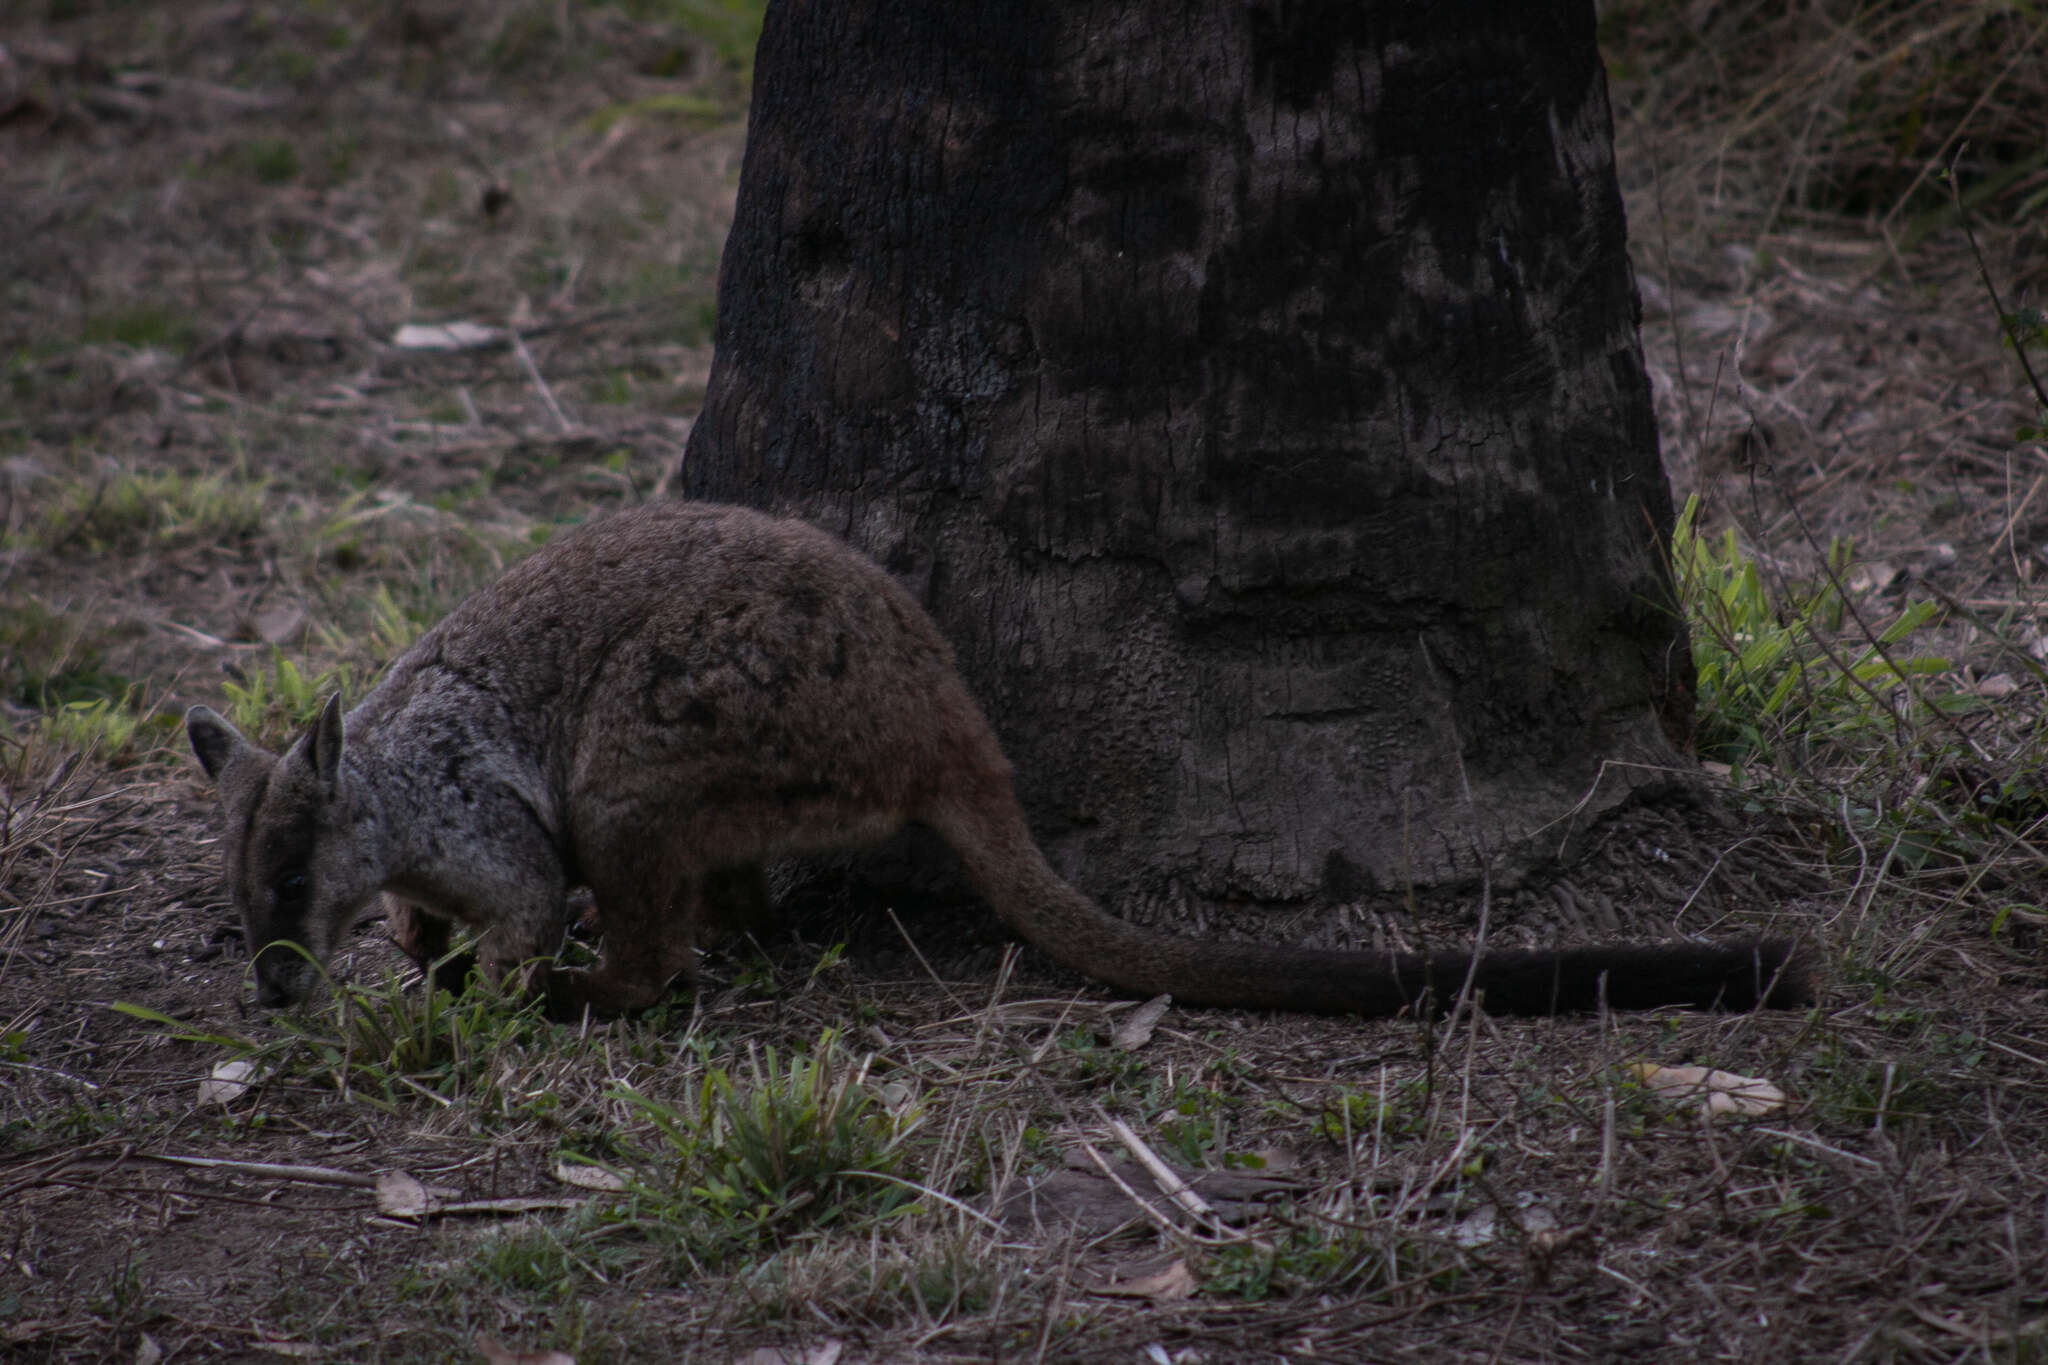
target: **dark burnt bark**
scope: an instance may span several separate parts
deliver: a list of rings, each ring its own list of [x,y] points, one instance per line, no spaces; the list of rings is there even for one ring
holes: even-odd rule
[[[1018,786],[1055,866],[1114,908],[1146,919],[1261,903],[1341,903],[1407,884],[1469,879],[1487,855],[1509,880],[1675,755],[1660,725],[1684,726],[1691,662],[1660,569],[1671,516],[1639,348],[1604,82],[1588,4],[1033,4],[984,0],[775,0],[759,48],[752,125],[720,287],[716,364],[679,483],[686,494],[796,513],[849,538],[906,579],[944,627],[1018,770]]]

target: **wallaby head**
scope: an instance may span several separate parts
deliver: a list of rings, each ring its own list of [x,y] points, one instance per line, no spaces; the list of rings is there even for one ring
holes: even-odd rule
[[[339,697],[335,696],[281,757],[251,743],[222,716],[202,705],[191,708],[186,717],[187,734],[199,762],[219,787],[224,890],[240,915],[254,962],[260,1004],[277,1007],[306,996],[321,964],[380,889],[385,876],[376,852],[377,815],[350,785],[344,768],[344,726]]]

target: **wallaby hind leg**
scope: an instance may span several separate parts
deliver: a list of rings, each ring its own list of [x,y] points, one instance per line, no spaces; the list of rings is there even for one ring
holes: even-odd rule
[[[602,935],[598,961],[588,969],[554,969],[546,974],[544,988],[551,1017],[571,1021],[587,1011],[605,1017],[657,1004],[675,978],[695,986],[697,925],[703,912],[706,876],[696,871],[662,873],[638,860],[607,875],[592,875],[596,921]]]
[[[776,928],[777,918],[764,867],[759,862],[713,869],[704,876],[702,899],[702,917],[698,931],[699,946],[708,948],[727,938],[765,937]]]
[[[525,992],[539,991],[546,982],[554,955],[558,951],[567,928],[566,890],[558,884],[527,890],[524,895],[506,895],[497,916],[477,941],[477,964],[488,979]]]

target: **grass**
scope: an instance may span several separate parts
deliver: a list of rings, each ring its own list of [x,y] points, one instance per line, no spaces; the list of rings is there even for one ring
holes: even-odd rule
[[[126,767],[143,758],[175,746],[179,730],[175,718],[157,713],[142,703],[140,686],[118,699],[72,700],[42,714],[36,740],[49,754],[38,766],[53,767],[64,754],[83,754],[111,767]]]
[[[1854,577],[1851,551],[1842,541],[1827,546],[1811,582],[1768,575],[1740,547],[1732,527],[1711,538],[1697,532],[1697,499],[1682,508],[1672,545],[1679,596],[1690,627],[1698,676],[1698,746],[1703,756],[1729,765],[1731,781],[1758,804],[1801,810],[1820,820],[1828,857],[1842,858],[1881,848],[1884,867],[1910,874],[1959,872],[1994,864],[2027,842],[2032,824],[2048,813],[2029,755],[2039,753],[2043,739],[2039,709],[1999,709],[1980,691],[1960,685],[1952,659],[1917,648],[1944,624],[1945,609],[1934,602],[1906,598],[1891,608],[1872,594],[1858,605],[1844,586]],[[1998,653],[2040,674],[2014,630],[1978,619],[1970,628],[1989,636]]]
[[[506,1294],[528,1302],[566,1304],[584,1284],[603,1279],[603,1272],[589,1260],[589,1250],[572,1245],[572,1238],[545,1221],[531,1220],[522,1225],[486,1234],[465,1263],[466,1278],[490,1293]]]
[[[90,552],[127,551],[233,540],[253,535],[262,525],[266,506],[265,484],[228,471],[198,474],[118,468],[65,484],[51,500],[36,539],[44,549],[61,550],[75,544]]]
[[[298,1042],[292,1065],[297,1074],[328,1085],[345,1097],[361,1095],[390,1108],[422,1099],[463,1109],[473,1127],[483,1129],[555,1115],[557,1099],[546,1090],[520,1086],[527,1051],[549,1048],[551,1041],[535,1004],[509,1000],[481,983],[456,995],[441,989],[416,988],[397,975],[387,975],[371,987],[342,986],[329,1007],[292,1030]]]
[[[1657,133],[1671,211],[1690,223],[1709,213],[1722,231],[1860,219],[1874,222],[1905,251],[1915,251],[1956,222],[1939,169],[1960,155],[1976,213],[2016,226],[2037,221],[2048,199],[2042,152],[2029,124],[2047,93],[2036,54],[2043,20],[2031,9],[1984,1],[1901,0],[1875,5],[1806,0],[1733,12],[1704,30],[1680,21],[1665,4],[1631,3],[1606,6],[1601,18],[1601,49],[1625,94],[1622,122],[1625,151],[1638,129]],[[1643,155],[1634,164],[1646,173],[1653,159]]]
[[[313,675],[303,671],[279,650],[273,649],[267,669],[240,673],[239,677],[221,684],[227,699],[227,719],[250,740],[276,751],[298,734],[317,716],[329,696],[338,693],[346,699],[357,694],[352,672],[345,664]]]
[[[246,1063],[257,1083],[310,1086],[339,1095],[345,1104],[366,1104],[386,1113],[432,1105],[480,1135],[531,1122],[556,1123],[563,1117],[557,1095],[532,1077],[538,1056],[549,1066],[572,1064],[577,1050],[558,1046],[536,1002],[516,1000],[479,981],[459,993],[418,987],[404,975],[388,971],[367,984],[329,981],[326,1000],[281,1017],[276,1029],[224,1033],[198,1030],[145,1005],[118,1001],[113,1009],[160,1028],[168,1039],[217,1050],[228,1060]]]
[[[1931,693],[1925,685],[1951,671],[1948,658],[1911,652],[1914,638],[1940,622],[1941,607],[1929,601],[1908,601],[1882,619],[1852,618],[1843,587],[1851,572],[1851,549],[1841,541],[1829,545],[1818,581],[1768,586],[1756,560],[1741,550],[1732,526],[1713,538],[1698,530],[1699,500],[1695,495],[1681,509],[1672,541],[1680,605],[1692,634],[1699,700],[1699,746],[1701,755],[1731,764],[1803,759],[1818,750],[1851,751],[1906,729],[1920,730],[1937,709],[1950,715],[1969,710],[1978,700]]]
[[[751,82],[754,52],[761,30],[764,5],[757,0],[603,0],[635,18],[665,24],[706,44],[717,62],[734,72],[745,86]]]
[[[55,36],[121,71],[280,100],[280,123],[159,108],[79,156],[76,137],[29,135],[1,211],[35,214],[2,305],[11,323],[0,453],[0,1354],[59,1361],[240,1355],[431,1361],[474,1357],[473,1336],[594,1360],[843,1356],[1028,1360],[1670,1357],[2028,1358],[2043,1338],[2041,1205],[2038,959],[2048,937],[2039,780],[2037,401],[2002,402],[2015,352],[2041,355],[2040,279],[2006,236],[2038,226],[2036,67],[2010,63],[2029,16],[1988,6],[1752,7],[1700,27],[1671,5],[1603,9],[1642,277],[1668,296],[1650,315],[1652,361],[1688,326],[1664,447],[1691,502],[1672,548],[1699,668],[1699,742],[1728,772],[1739,831],[1618,824],[1568,908],[1550,889],[1496,894],[1492,933],[1734,932],[1730,902],[1806,931],[1832,980],[1810,1015],[1376,1025],[1174,1009],[1143,1048],[1116,1048],[1101,997],[992,954],[953,911],[861,931],[842,955],[787,941],[707,967],[704,993],[611,1025],[557,1026],[491,989],[423,993],[371,929],[344,948],[329,995],[283,1018],[242,1013],[247,961],[219,896],[210,800],[189,766],[127,767],[179,747],[169,713],[205,699],[262,742],[284,744],[334,689],[354,699],[452,603],[563,527],[650,495],[673,468],[701,396],[758,8],[705,1],[503,5],[409,37],[385,7],[340,0],[317,9],[93,6]],[[415,1177],[471,1200],[540,1199],[552,1206],[391,1220],[363,1187],[159,1166],[164,1153]],[[1778,1116],[1703,1126],[1628,1079],[1636,1061],[1701,1062],[1777,1081],[1793,1098]],[[537,381],[508,353],[413,355],[389,344],[404,320],[505,320],[524,310]],[[1957,179],[2004,302],[1988,304],[1923,169],[1967,142]],[[37,99],[88,130],[103,90],[24,43]],[[1418,901],[1360,932],[1469,934],[1471,905]],[[1202,1182],[1215,1218],[1171,1200],[1108,1123]],[[1779,428],[1774,464],[1730,473],[1718,439],[1749,419]],[[1737,347],[1693,319],[1727,300],[1776,321]],[[197,1082],[234,1059],[255,1067],[247,1092],[202,1103]],[[252,627],[277,603],[304,616],[276,645]],[[1808,246],[1839,237],[1869,249],[1853,268]]]
[[[124,696],[136,685],[135,680],[109,671],[106,666],[107,643],[101,640],[88,611],[55,607],[27,596],[0,610],[0,679],[10,700],[24,707],[48,708]]]
[[[617,1214],[623,1222],[669,1248],[679,1273],[720,1268],[736,1259],[752,1257],[805,1231],[885,1220],[910,1206],[917,1188],[900,1173],[909,1140],[921,1124],[916,1104],[900,1097],[892,1108],[867,1080],[873,1057],[855,1057],[828,1028],[806,1052],[781,1055],[771,1046],[748,1052],[743,1066],[727,1069],[700,1052],[701,1081],[681,1103],[657,1099],[625,1086],[613,1096],[653,1128],[657,1142],[627,1148],[630,1200]]]
[[[289,184],[300,177],[302,162],[297,145],[288,138],[278,137],[254,138],[238,145],[233,151],[231,161],[236,170],[263,185],[273,187]]]
[[[195,319],[157,303],[139,303],[113,311],[89,313],[80,321],[79,340],[87,345],[115,345],[138,350],[155,348],[182,354],[198,339],[198,325]]]

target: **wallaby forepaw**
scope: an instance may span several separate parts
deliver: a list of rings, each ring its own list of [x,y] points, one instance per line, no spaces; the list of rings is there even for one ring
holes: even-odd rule
[[[603,1021],[619,1017],[632,1006],[616,1002],[588,970],[556,968],[548,971],[536,985],[545,1002],[545,1013],[554,1022],[575,1023],[587,1018]]]
[[[599,1020],[611,1020],[658,1004],[666,993],[665,984],[638,977],[623,981],[607,975],[600,964],[598,969],[551,968],[536,988],[545,997],[547,1015],[558,1022],[576,1022],[587,1016]]]
[[[478,960],[474,952],[462,951],[421,965],[423,980],[429,989],[460,995],[466,989],[478,967]]]

